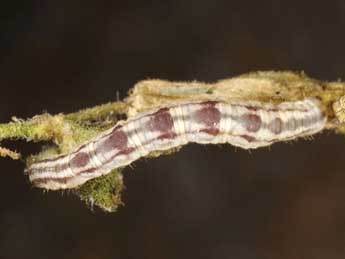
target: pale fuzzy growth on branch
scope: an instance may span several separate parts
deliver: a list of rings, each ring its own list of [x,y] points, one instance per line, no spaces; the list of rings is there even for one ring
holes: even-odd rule
[[[221,80],[215,83],[189,82],[173,82],[162,80],[147,80],[137,83],[131,91],[129,97],[125,100],[129,106],[128,114],[132,115],[138,112],[167,104],[173,101],[198,99],[199,100],[206,100],[211,97],[216,99],[225,100],[246,100],[277,104],[283,102],[301,100],[307,97],[316,97],[321,98],[326,103],[331,102],[333,98],[327,95],[342,95],[344,88],[342,84],[337,86],[332,83],[321,82],[309,78],[302,74],[298,74],[290,72],[259,72],[255,73],[251,73],[228,79]]]
[[[320,100],[320,106],[329,119],[328,123],[328,127],[337,129],[339,126],[338,120],[333,120],[337,116],[341,116],[340,113],[335,114],[332,106],[334,102],[338,101],[345,93],[345,84],[342,82],[325,82],[312,79],[301,73],[268,71],[270,72],[257,72],[245,74],[237,77],[221,80],[215,83],[189,82],[173,82],[155,79],[138,82],[130,92],[130,96],[124,100],[128,105],[128,109],[127,113],[131,116],[143,111],[157,107],[163,106],[173,102],[192,100],[207,100],[211,98],[225,101],[232,100],[257,101],[265,103],[278,104],[282,102],[287,102],[301,100],[312,97]]]
[[[0,141],[4,139],[24,139],[28,141],[50,141],[55,144],[36,155],[28,158],[28,165],[40,160],[51,157],[57,154],[66,154],[81,144],[115,125],[118,115],[123,114],[130,118],[136,114],[161,107],[169,106],[173,104],[197,100],[201,101],[214,100],[229,102],[238,100],[243,101],[258,102],[270,105],[279,105],[280,103],[300,101],[310,98],[318,101],[318,107],[327,120],[326,128],[335,130],[339,132],[345,132],[345,84],[341,82],[324,82],[312,79],[303,74],[288,72],[259,72],[247,74],[209,84],[195,81],[191,82],[172,82],[161,80],[147,80],[137,83],[125,100],[98,106],[67,115],[61,114],[52,116],[48,114],[38,115],[28,120],[15,120],[7,124],[0,124]],[[122,179],[120,171],[116,170],[112,173],[90,181],[74,190],[82,199],[99,206],[106,210],[114,210],[121,203],[120,194],[122,187]],[[0,147],[0,156],[8,156],[14,159],[18,159],[20,154],[2,147]],[[172,152],[175,150],[163,151],[152,152],[148,155],[155,156]]]

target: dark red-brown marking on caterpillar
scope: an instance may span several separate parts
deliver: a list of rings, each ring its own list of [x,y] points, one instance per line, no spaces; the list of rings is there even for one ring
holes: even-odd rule
[[[248,141],[246,142],[252,142],[256,140],[256,138],[252,136],[246,135],[240,135],[240,137],[244,138],[244,139]]]
[[[264,107],[260,107],[260,108],[258,106],[250,105],[234,105],[236,106],[243,107],[247,109],[248,110],[255,111],[259,110],[257,109],[262,109],[266,111],[270,111],[275,112],[279,110],[275,108],[270,108],[266,109],[268,108],[265,109]]]
[[[48,158],[38,161],[34,164],[37,164],[49,162],[56,162],[54,161],[59,160],[65,158],[65,157],[70,155],[70,153],[65,154],[61,155],[60,155],[56,157]],[[86,144],[82,145],[77,149],[73,151],[73,153],[77,153],[87,145],[89,143],[84,143]]]
[[[127,155],[131,153],[137,149],[133,147],[128,147],[120,151],[112,156],[112,159],[107,160],[107,162],[108,162],[114,158],[119,155]]]
[[[261,125],[261,120],[259,116],[254,114],[245,114],[240,117],[239,118],[239,122],[245,127],[247,131],[252,132],[256,132],[260,129]]]
[[[125,134],[120,128],[116,129],[109,135],[98,145],[97,146],[95,152],[97,156],[98,153],[103,154],[101,153],[106,153],[114,149],[123,150],[124,148],[125,150],[128,145],[128,139],[126,134]]]
[[[70,163],[68,162],[63,163],[65,164],[61,164],[57,163],[56,165],[48,166],[40,168],[36,168],[31,170],[27,170],[28,175],[30,175],[34,173],[38,173],[50,171],[51,172],[59,172],[60,168],[63,170],[69,167],[70,165]],[[35,163],[38,164],[48,162],[54,162],[58,160],[62,159],[71,154],[67,153],[53,158],[44,159],[37,162]],[[85,144],[80,146],[78,149],[73,152],[73,154],[76,154],[88,144],[89,143],[85,143]]]
[[[58,172],[56,168],[58,167],[55,165],[51,166],[49,166],[38,169],[28,170],[28,175],[30,175],[34,173],[46,172],[47,171]],[[35,163],[36,164],[44,163],[49,162],[54,162],[58,160],[62,159],[71,154],[67,153],[53,158],[49,158],[47,159],[41,160]],[[80,146],[80,147],[72,153],[76,154],[77,153],[87,145],[89,143],[85,143],[85,144]],[[69,167],[69,162],[66,162],[63,164],[59,166],[63,166],[63,168],[65,168]]]
[[[154,131],[158,131],[163,134],[157,137],[159,138],[157,139],[171,139],[176,137],[176,135],[174,131],[173,132],[174,126],[174,124],[173,119],[170,113],[168,108],[164,108],[159,110],[155,113],[151,115],[148,122],[147,123],[146,127],[150,130]]]
[[[116,157],[122,155],[127,155],[131,153],[136,150],[134,147],[128,147],[126,148],[121,150],[104,161],[103,160],[103,165],[107,164],[108,163],[114,159]],[[85,169],[78,172],[77,173],[76,175],[80,175],[93,173],[97,168],[93,167],[91,168]]]
[[[103,165],[107,164],[108,163],[116,157],[122,155],[127,155],[131,153],[136,150],[134,147],[128,147],[124,149],[123,149],[110,157],[110,158],[105,160],[103,163]],[[77,171],[77,175],[89,174],[92,173],[98,169],[99,168],[93,167],[91,168],[85,169],[78,172]]]
[[[178,136],[177,135],[177,134],[171,131],[166,133],[165,133],[159,136],[158,139],[162,140],[165,139],[172,139]]]
[[[136,149],[132,147],[130,147],[122,150],[111,156],[110,158],[103,161],[103,165],[107,164],[108,163],[116,157],[122,155],[127,155],[134,151]],[[77,172],[76,171],[76,175],[80,175],[87,174],[85,175],[92,173],[98,169],[100,168],[92,167],[90,168],[84,169]]]
[[[70,164],[71,167],[74,168],[84,167],[90,160],[88,153],[84,152],[79,152],[71,159]]]
[[[280,134],[282,132],[283,126],[283,121],[279,118],[275,118],[275,119],[271,121],[268,125],[268,129],[273,133],[276,134]]]
[[[211,135],[215,136],[219,134],[219,128],[207,128],[205,129],[201,129],[200,132],[203,132],[208,134]]]
[[[210,101],[204,101],[199,103],[203,105],[213,106],[213,108],[216,104],[220,103],[220,101],[216,101],[208,100]]]
[[[254,106],[243,106],[247,109],[253,111],[257,111],[258,109],[258,107]]]
[[[218,103],[213,101],[207,101],[209,102],[200,103],[200,105],[205,106],[199,110],[195,111],[191,116],[192,119],[198,123],[202,124],[208,127],[209,128],[217,128],[220,121],[221,116],[220,111],[214,106]]]
[[[77,175],[89,174],[92,173],[98,169],[99,168],[93,167],[91,168],[84,169],[82,170],[77,172]]]
[[[151,115],[148,122],[147,123],[147,127],[149,130],[162,132],[166,132],[171,131],[174,125],[173,120],[169,112],[169,109],[167,108],[162,108],[155,113]]]

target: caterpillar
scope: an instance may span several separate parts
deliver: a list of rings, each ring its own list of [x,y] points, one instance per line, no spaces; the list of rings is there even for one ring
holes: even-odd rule
[[[314,98],[307,98],[301,101],[289,102],[283,102],[277,105],[255,101],[247,101],[235,100],[229,101],[213,100],[187,101],[151,110],[137,115],[124,121],[120,121],[113,127],[81,145],[69,153],[32,163],[27,170],[31,182],[38,187],[52,190],[73,188],[84,183],[89,180],[111,172],[110,170],[128,165],[134,161],[154,151],[163,151],[192,142],[203,144],[218,144],[227,143],[245,149],[252,149],[267,146],[276,142],[290,140],[300,137],[314,134],[323,130],[327,119],[321,110],[319,102]]]

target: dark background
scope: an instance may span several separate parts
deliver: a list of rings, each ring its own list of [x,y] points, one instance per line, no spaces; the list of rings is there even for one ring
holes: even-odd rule
[[[189,145],[176,154],[155,159],[138,161],[124,171],[126,188],[123,197],[125,204],[116,214],[106,214],[98,210],[91,211],[73,195],[62,195],[58,192],[43,193],[40,189],[33,189],[23,174],[24,163],[7,159],[0,159],[0,197],[0,258],[189,258],[235,258],[240,259],[291,258],[345,258],[345,138],[326,131],[311,141],[302,140],[292,143],[282,143],[250,152],[228,146]],[[117,90],[122,98],[137,81],[149,78],[176,80],[199,80],[209,82],[251,71],[262,70],[303,70],[310,76],[324,80],[335,80],[345,77],[345,1],[200,1],[173,0],[163,1],[48,1],[30,0],[2,2],[0,15],[0,122],[8,122],[13,114],[24,119],[45,111],[52,113],[69,112],[115,100]],[[38,151],[38,145],[21,143],[3,142],[27,154]]]

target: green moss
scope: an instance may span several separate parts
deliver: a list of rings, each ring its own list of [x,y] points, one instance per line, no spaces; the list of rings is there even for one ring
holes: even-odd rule
[[[68,114],[66,115],[66,119],[79,122],[100,121],[104,122],[106,120],[114,114],[122,114],[126,113],[126,111],[127,107],[125,103],[121,102],[117,102],[109,103],[82,110],[77,112]]]
[[[122,205],[121,196],[121,192],[124,187],[122,173],[118,170],[114,170],[109,174],[90,180],[81,186],[73,190],[74,193],[80,197],[80,199],[84,201],[91,206],[91,208],[95,205],[106,211],[111,212],[116,211],[119,206]]]
[[[160,151],[153,151],[149,153],[146,157],[149,158],[154,158],[164,155],[170,155],[179,151],[182,147],[174,147],[176,148],[172,148],[168,150]]]

